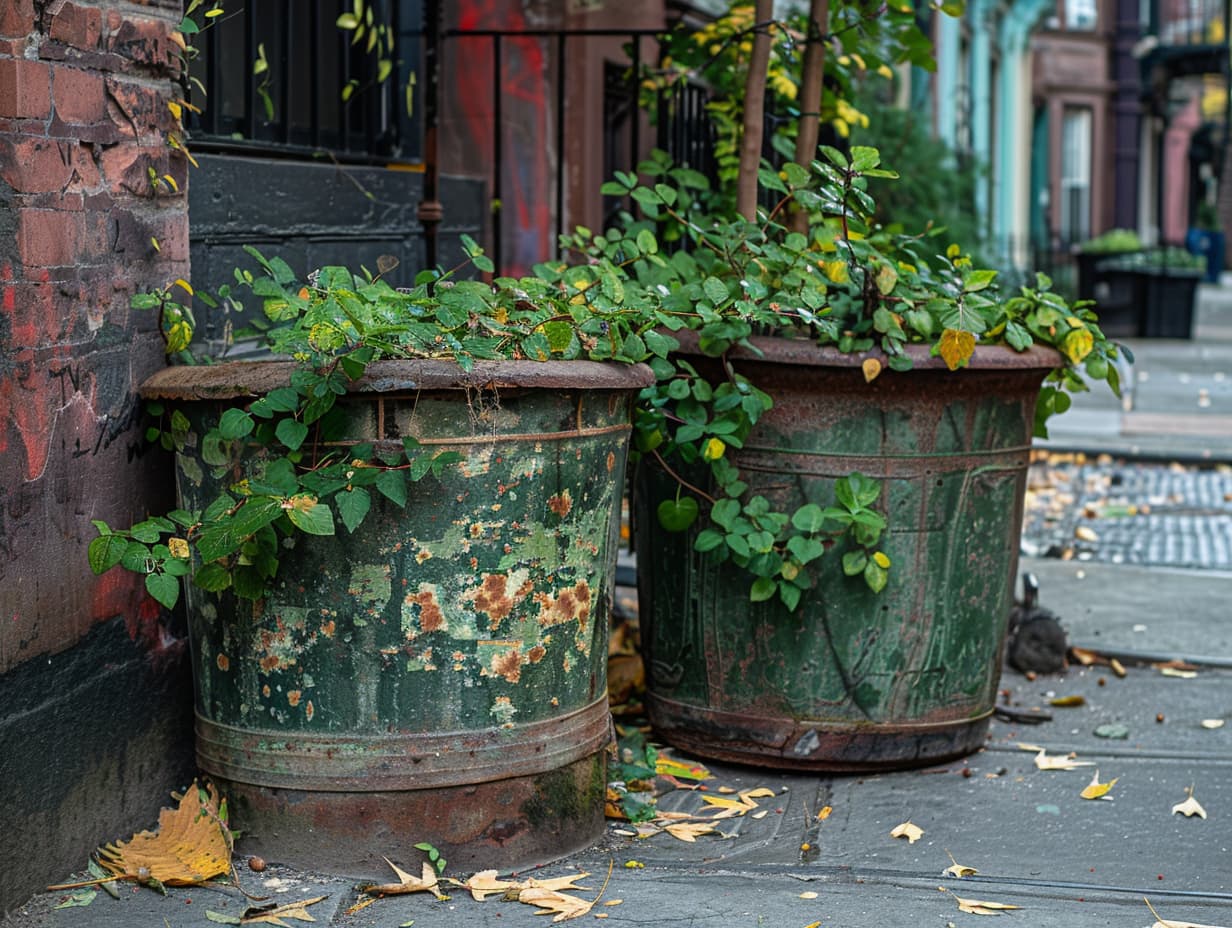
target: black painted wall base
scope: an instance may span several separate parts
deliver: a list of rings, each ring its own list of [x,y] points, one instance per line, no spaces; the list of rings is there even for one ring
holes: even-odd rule
[[[77,646],[59,655],[35,658],[0,676],[0,783],[5,794],[0,802],[0,913],[10,912],[39,890],[85,867],[90,853],[99,845],[156,825],[159,808],[172,803],[168,792],[187,786],[195,774],[192,735],[191,677],[185,651],[176,648],[160,651],[156,660],[129,638],[121,618],[96,626]]]

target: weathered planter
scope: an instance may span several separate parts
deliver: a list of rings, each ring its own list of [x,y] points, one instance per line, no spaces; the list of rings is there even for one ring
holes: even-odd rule
[[[890,523],[881,545],[892,561],[890,583],[876,595],[859,579],[845,577],[835,551],[808,566],[817,583],[793,615],[777,601],[750,603],[746,573],[691,550],[695,531],[671,535],[657,528],[655,505],[676,486],[660,469],[639,467],[635,509],[642,639],[648,670],[647,706],[655,731],[672,744],[703,756],[758,765],[826,771],[854,771],[927,765],[969,753],[982,745],[993,710],[1013,589],[1035,403],[1041,380],[1061,359],[1051,350],[978,349],[969,369],[951,373],[920,349],[912,372],[885,371],[866,384],[858,357],[784,339],[753,339],[766,358],[740,357],[735,367],[774,398],[775,406],[758,424],[743,451],[729,451],[753,491],[788,512],[809,501],[831,504],[834,481],[856,470],[884,482],[880,507]],[[709,377],[719,374],[713,360],[689,357]]]
[[[436,845],[455,867],[521,868],[591,843],[603,828],[604,750],[610,731],[605,682],[608,620],[632,398],[653,376],[645,367],[574,362],[485,362],[469,374],[447,361],[375,362],[339,403],[348,414],[353,442],[393,443],[409,434],[433,451],[460,450],[464,462],[409,485],[405,511],[374,493],[373,510],[354,535],[297,536],[284,557],[274,592],[258,604],[188,588],[187,601],[195,673],[198,762],[227,795],[246,850],[274,860],[347,874],[389,876],[382,855],[415,869],[419,841]],[[193,424],[190,445],[228,408],[288,382],[290,363],[239,362],[206,367],[165,369],[144,384],[144,397],[178,400]],[[264,460],[256,447],[219,475],[190,447],[177,456],[177,480],[184,506],[198,508],[220,486],[260,472]]]

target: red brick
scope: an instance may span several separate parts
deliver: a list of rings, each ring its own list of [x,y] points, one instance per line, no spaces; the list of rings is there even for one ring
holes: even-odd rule
[[[77,245],[81,214],[48,209],[42,210],[29,209],[21,211],[18,218],[17,241],[19,258],[26,268],[44,268],[75,264],[77,257]]]
[[[164,150],[127,141],[106,147],[102,152],[99,159],[101,178],[113,194],[129,193],[135,196],[145,196],[151,194],[151,189],[148,170],[152,166],[158,171],[165,156]]]
[[[101,36],[102,18],[101,11],[96,7],[85,7],[72,3],[66,3],[53,15],[50,25],[49,33],[51,40],[83,50],[90,50],[97,47]]]
[[[1,0],[0,5],[0,35],[16,37],[27,36],[34,32],[35,24],[35,17],[33,0]]]
[[[64,143],[44,138],[32,138],[18,139],[0,138],[0,175],[16,193],[41,193],[64,190],[73,175],[73,168]]]
[[[6,281],[0,289],[0,298],[9,317],[9,338],[6,350],[13,351],[43,347],[56,341],[60,333],[58,321],[61,315],[56,311],[52,286],[48,283],[17,281],[10,283]]]
[[[105,81],[100,73],[57,64],[53,72],[53,87],[56,116],[65,123],[85,125],[91,125],[102,121],[106,114]]]
[[[169,84],[164,88],[154,87],[108,76],[106,80],[108,114],[119,135],[135,138],[148,143],[153,135],[160,138],[168,131],[175,128],[175,122],[165,104],[172,89]]]
[[[169,40],[175,25],[165,20],[143,17],[129,17],[110,29],[105,45],[108,50],[141,65],[165,68],[172,59],[178,60],[178,47]]]
[[[46,118],[51,112],[50,69],[45,63],[23,59],[0,59],[0,117]]]

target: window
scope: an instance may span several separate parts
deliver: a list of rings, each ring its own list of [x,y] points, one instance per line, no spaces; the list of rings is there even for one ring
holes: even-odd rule
[[[1085,240],[1090,234],[1092,112],[1086,108],[1065,108],[1062,119],[1059,209],[1059,233],[1064,242],[1073,243]]]
[[[420,155],[419,106],[406,98],[415,92],[414,74],[421,68],[422,0],[368,0],[375,21],[389,24],[375,48],[369,42],[370,30],[354,43],[351,33],[335,25],[340,14],[353,12],[351,0],[249,0],[205,28],[194,43],[201,52],[192,65],[190,99],[204,111],[190,124],[194,141],[304,154],[323,151],[352,158],[417,160]],[[388,77],[379,81],[380,60],[390,61]]]
[[[1098,18],[1097,11],[1097,0],[1064,0],[1064,20],[1066,28],[1072,30],[1092,30],[1096,27]]]

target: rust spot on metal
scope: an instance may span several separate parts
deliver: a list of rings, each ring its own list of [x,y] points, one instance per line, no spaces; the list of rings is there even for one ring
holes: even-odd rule
[[[416,562],[421,565],[433,556],[431,552],[426,548],[422,548],[416,553],[415,558]]]
[[[616,462],[616,457],[614,452],[609,451],[606,457],[606,469],[610,474],[613,470]]]
[[[217,655],[216,662],[219,669],[224,672],[229,671],[230,663],[228,656],[221,653]]]
[[[446,621],[436,597],[435,589],[429,587],[421,586],[419,592],[408,594],[405,601],[409,604],[419,605],[419,612],[420,628],[424,633],[446,629]]]
[[[572,511],[573,501],[570,491],[566,488],[561,492],[550,497],[547,504],[550,511],[563,519]]]
[[[508,651],[497,655],[492,659],[491,666],[493,673],[502,677],[508,682],[515,684],[519,683],[521,667],[524,659],[520,649],[513,648]]]
[[[262,693],[263,697],[268,698],[270,697],[272,691],[269,685],[265,684],[262,688]]]
[[[305,714],[307,720],[311,721],[315,713],[314,706],[312,700],[310,700],[306,703]]]
[[[536,593],[533,599],[540,608],[539,621],[540,626],[545,627],[561,624],[576,619],[581,629],[585,629],[589,618],[591,597],[590,586],[584,581],[578,581],[574,586],[563,590],[555,597],[547,593]]]
[[[534,585],[528,580],[523,581],[518,588],[511,593],[509,589],[509,575],[488,573],[483,575],[481,585],[462,594],[461,599],[472,604],[476,611],[484,613],[488,616],[490,629],[495,631],[500,624],[529,593]]]
[[[535,664],[542,660],[546,653],[546,649],[541,645],[536,645],[527,652],[527,658],[530,663]]]
[[[290,690],[287,695],[288,702],[290,706],[297,707],[301,701],[302,695],[302,690]]]
[[[334,637],[336,629],[336,623],[331,619],[321,625],[321,633],[326,637]]]
[[[280,659],[275,655],[267,655],[260,659],[259,665],[261,670],[266,673],[270,673],[278,669],[281,663]]]

